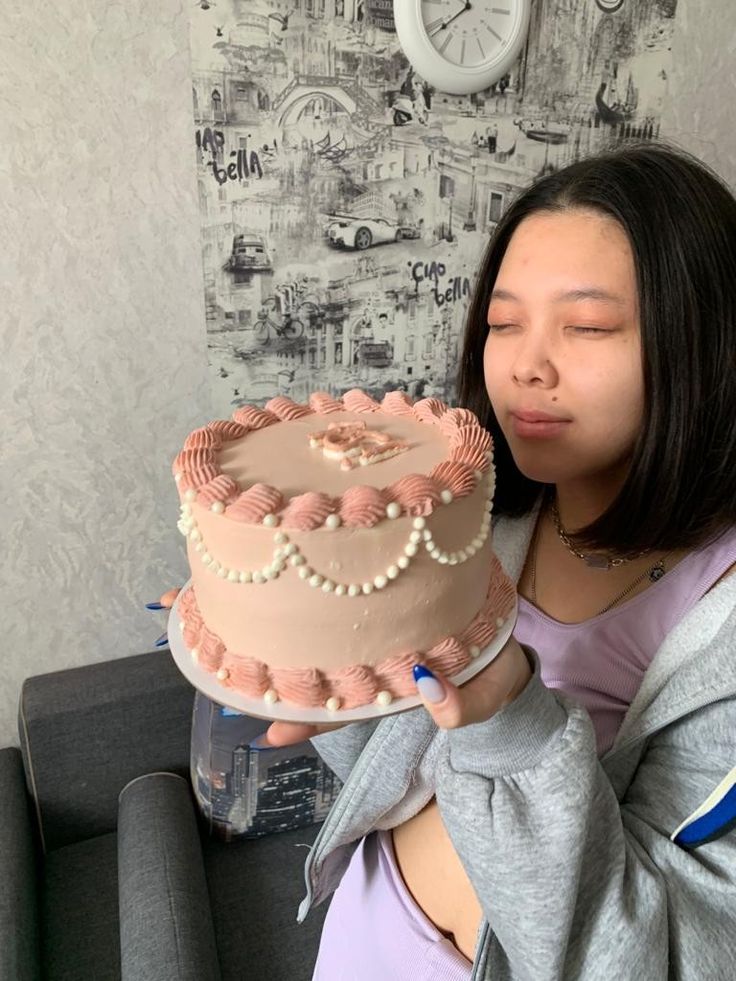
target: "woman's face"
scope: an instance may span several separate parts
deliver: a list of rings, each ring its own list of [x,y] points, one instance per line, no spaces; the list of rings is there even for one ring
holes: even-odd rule
[[[623,228],[612,219],[591,211],[580,210],[557,213],[537,213],[523,220],[513,233],[499,271],[488,309],[489,332],[484,351],[484,376],[493,409],[519,469],[529,478],[548,484],[583,479],[621,479],[627,468],[633,444],[642,424],[643,383],[637,288],[631,248]]]

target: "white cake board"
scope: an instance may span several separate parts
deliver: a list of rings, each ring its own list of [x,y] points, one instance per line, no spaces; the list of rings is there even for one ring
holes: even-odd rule
[[[325,708],[303,707],[290,702],[280,701],[272,704],[266,703],[262,697],[257,698],[249,697],[220,683],[215,676],[193,660],[191,653],[184,643],[180,625],[177,597],[168,619],[168,639],[170,650],[179,670],[194,687],[215,702],[253,717],[269,720],[318,724],[363,721],[400,713],[424,704],[418,694],[395,699],[385,708],[374,703],[350,709],[330,711]],[[518,604],[516,600],[513,609],[488,646],[465,668],[450,679],[455,685],[462,685],[484,669],[500,652],[511,635],[516,623]],[[179,595],[187,588],[187,584]]]

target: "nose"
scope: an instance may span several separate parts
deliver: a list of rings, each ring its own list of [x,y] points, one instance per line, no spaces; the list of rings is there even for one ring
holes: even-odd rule
[[[519,386],[536,386],[546,388],[554,387],[557,383],[558,377],[557,371],[550,357],[550,353],[541,339],[530,333],[522,340],[512,364],[512,379]]]

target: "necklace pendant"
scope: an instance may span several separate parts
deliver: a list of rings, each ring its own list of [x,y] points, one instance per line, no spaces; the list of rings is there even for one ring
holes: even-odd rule
[[[606,570],[610,567],[609,559],[607,557],[593,553],[594,554],[585,554],[583,557],[586,564],[587,565],[592,568]]]
[[[662,562],[660,560],[649,572],[649,578],[651,582],[656,582],[662,578],[665,574],[665,570]]]

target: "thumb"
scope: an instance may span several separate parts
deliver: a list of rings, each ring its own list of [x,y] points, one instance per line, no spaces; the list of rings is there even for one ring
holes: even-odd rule
[[[462,724],[462,708],[460,694],[458,688],[445,678],[434,673],[424,665],[418,664],[412,669],[418,692],[424,703],[426,708],[439,727],[446,728],[453,728]]]

